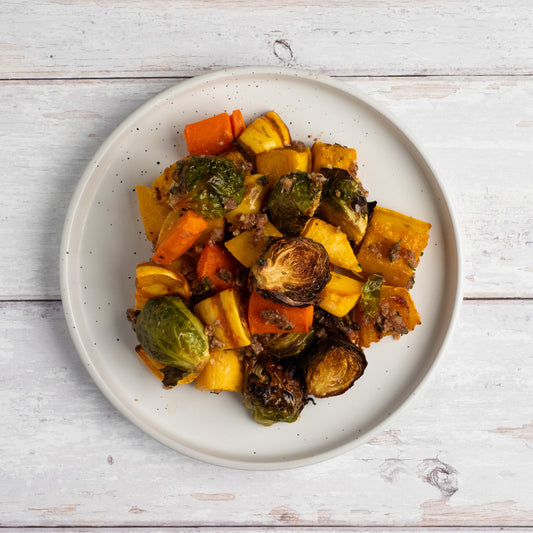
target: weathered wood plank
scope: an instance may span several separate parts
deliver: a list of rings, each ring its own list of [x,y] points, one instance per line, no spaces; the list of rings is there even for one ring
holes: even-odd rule
[[[419,140],[438,170],[455,205],[464,235],[465,267],[465,294],[470,297],[527,297],[533,295],[531,217],[533,194],[530,181],[533,157],[533,77],[457,78],[346,78],[347,85],[361,89],[401,119]],[[180,80],[118,80],[7,82],[0,83],[0,101],[5,102],[0,130],[3,146],[0,156],[0,168],[9,169],[3,176],[3,192],[0,198],[2,252],[0,262],[4,274],[0,279],[0,298],[57,298],[59,293],[58,273],[58,255],[61,228],[72,193],[86,165],[100,144],[124,118],[150,97]]]
[[[2,448],[0,495],[1,526],[6,527],[77,527],[82,531],[94,531],[93,527],[163,527],[226,526],[231,528],[269,526],[282,528],[322,526],[323,530],[353,526],[361,528],[390,528],[471,527],[478,531],[487,526],[518,527],[533,524],[533,497],[531,447],[533,440],[533,409],[528,392],[533,381],[533,368],[529,363],[533,301],[465,302],[456,332],[438,369],[405,409],[368,443],[327,463],[284,472],[246,472],[215,467],[186,458],[151,439],[117,413],[98,391],[75,354],[58,302],[3,302],[0,307],[0,402],[3,407],[0,441]]]
[[[31,9],[27,9],[27,2],[5,0],[2,5],[2,35],[0,45],[0,78],[33,78],[191,76],[222,66],[259,65],[288,66],[317,69],[334,75],[412,75],[533,74],[533,29],[530,0],[431,0],[423,1],[389,0],[377,2],[368,0],[330,2],[325,9],[322,2],[276,0],[262,6],[253,1],[183,1],[169,2],[158,0],[99,2],[88,0],[49,0],[31,3]]]
[[[272,533],[345,533],[348,529],[343,526],[333,526],[327,525],[325,526],[289,527],[271,526],[267,527],[255,526],[253,528],[236,526],[224,527],[195,526],[189,527],[141,527],[135,526],[135,533],[218,533],[226,531],[233,533]],[[420,533],[424,532],[439,533],[449,533],[450,528],[444,527],[421,528],[417,527],[349,527],[348,531],[352,533],[394,533]],[[53,529],[54,533],[131,533],[132,528],[114,527],[110,528],[102,527],[60,527]],[[454,527],[453,531],[459,533],[491,533],[496,531],[501,532],[523,530],[523,528],[503,527],[488,527]],[[2,528],[2,533],[35,533],[35,528]]]

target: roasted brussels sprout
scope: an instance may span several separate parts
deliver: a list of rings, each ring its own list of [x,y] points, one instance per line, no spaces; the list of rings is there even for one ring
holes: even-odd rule
[[[305,381],[308,393],[318,398],[340,395],[350,388],[356,380],[362,376],[367,365],[366,359],[363,350],[341,337],[327,338],[321,341],[315,352],[309,355],[305,365]]]
[[[265,297],[289,306],[302,307],[313,303],[331,278],[328,254],[322,245],[307,238],[301,237],[287,237],[274,240],[259,259],[252,267],[253,283],[255,290]]]
[[[285,235],[292,236],[299,235],[307,220],[312,217],[319,205],[322,189],[323,177],[319,174],[310,174],[298,171],[281,177],[270,194],[267,205],[267,211],[270,219],[274,226]]]
[[[259,335],[257,340],[267,352],[279,358],[291,357],[297,355],[307,348],[313,339],[315,334],[314,329],[309,332],[300,332],[278,333],[267,334]]]
[[[243,199],[246,189],[244,182],[245,171],[243,165],[234,162],[226,158],[207,156],[197,156],[193,155],[177,162],[173,174],[174,183],[170,190],[170,204],[176,210],[183,208],[191,209],[204,218],[210,219],[224,216],[225,212],[236,208]]]
[[[204,327],[200,320],[190,311],[182,299],[176,295],[168,295],[149,298],[137,317],[134,326],[138,341],[144,350],[154,359],[179,371],[171,378],[169,369],[169,380],[182,377],[191,372],[197,373],[202,369],[209,359],[209,350],[208,339],[204,332]]]
[[[257,357],[246,357],[244,361],[243,398],[245,407],[251,411],[253,418],[256,422],[265,426],[269,426],[277,422],[295,422],[307,401],[307,397],[299,368],[289,360],[280,360],[270,355],[261,355]]]
[[[330,313],[319,307],[315,307],[314,311],[313,322],[314,326],[317,331],[317,335],[323,336],[326,331],[334,332],[343,336],[351,343],[356,343],[358,339],[358,331],[360,328],[359,324],[353,321],[350,315],[347,315],[343,317],[338,317]]]
[[[324,185],[318,211],[319,216],[331,224],[340,227],[341,231],[345,233],[349,239],[355,241],[356,245],[360,243],[365,233],[367,227],[369,210],[366,198],[366,192],[347,170],[336,168],[324,168],[321,172],[328,179]]]

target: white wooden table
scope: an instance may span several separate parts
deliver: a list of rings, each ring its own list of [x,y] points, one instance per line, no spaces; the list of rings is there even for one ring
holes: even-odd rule
[[[217,1],[108,0],[3,0],[0,12],[0,166],[2,170],[0,284],[0,524],[5,532],[52,528],[56,531],[203,531],[391,531],[464,530],[473,532],[524,527],[533,529],[533,248],[532,244],[533,166],[533,5],[530,0],[329,0]],[[180,455],[144,434],[111,406],[83,368],[68,334],[59,295],[59,241],[66,209],[81,172],[105,137],[128,115],[151,96],[184,79],[219,68],[245,65],[291,66],[332,75],[365,92],[397,115],[423,144],[452,197],[463,232],[464,256],[464,301],[458,326],[435,375],[406,409],[369,442],[331,461],[280,473],[238,471],[201,463]]]

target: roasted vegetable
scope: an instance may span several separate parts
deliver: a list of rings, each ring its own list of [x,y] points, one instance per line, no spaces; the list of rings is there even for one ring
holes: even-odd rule
[[[282,235],[270,222],[266,222],[263,228],[253,229],[244,231],[230,240],[226,241],[225,246],[239,262],[247,268],[251,268],[254,263],[258,260],[266,248],[271,238],[278,237],[282,237]]]
[[[321,171],[327,179],[322,192],[318,215],[334,226],[338,227],[347,235],[348,239],[352,240],[359,245],[367,229],[369,207],[367,203],[366,192],[347,170],[335,168],[330,170],[326,168]]]
[[[339,144],[330,144],[316,141],[313,145],[311,150],[312,154],[312,170],[315,172],[319,172],[324,168],[339,168],[349,170],[352,168],[357,158],[357,153],[355,149],[346,147]]]
[[[200,390],[204,390],[216,392],[229,391],[241,392],[243,381],[242,363],[236,350],[229,350],[211,349],[210,354],[210,359],[195,381],[195,387]]]
[[[319,218],[312,217],[305,225],[301,233],[301,237],[306,237],[314,241],[323,245],[327,252],[331,263],[338,266],[356,273],[360,272],[361,270],[358,260],[345,234],[336,227],[326,222]]]
[[[194,308],[195,312],[206,326],[207,330],[212,330],[212,335],[218,342],[221,348],[228,349],[248,346],[250,343],[250,336],[243,312],[243,306],[241,305],[239,292],[234,288],[230,288],[220,292],[197,303]]]
[[[363,282],[336,272],[331,272],[331,279],[318,297],[318,304],[321,308],[338,317],[343,317],[353,309],[361,295],[361,289]]]
[[[245,407],[251,411],[253,418],[256,422],[265,426],[269,426],[277,422],[286,422],[290,423],[296,421],[307,401],[307,398],[299,369],[288,359],[281,360],[271,356],[264,355],[256,357],[245,357],[244,364],[243,399]]]
[[[310,172],[311,168],[311,153],[309,148],[303,146],[297,145],[292,147],[276,149],[261,153],[256,156],[256,171],[261,174],[269,176],[277,181],[281,177],[287,174],[297,171]]]
[[[147,239],[151,242],[156,242],[161,228],[165,219],[171,210],[167,203],[162,202],[158,200],[155,192],[152,187],[137,185],[135,189],[137,196],[139,206],[139,210]]]
[[[168,294],[177,294],[187,300],[190,296],[190,287],[188,281],[182,273],[168,265],[162,265],[152,262],[144,262],[138,264],[136,270],[136,278],[135,283],[136,287],[135,300],[136,300],[135,309],[140,311],[149,298],[156,296],[162,296]]]
[[[145,364],[155,377],[157,377],[163,384],[165,388],[171,388],[175,386],[190,383],[196,379],[196,374],[192,373],[186,374],[184,377],[182,371],[174,367],[170,367],[150,357],[140,345],[136,345],[135,350],[140,358]]]
[[[204,327],[200,320],[190,311],[183,300],[178,295],[167,295],[150,298],[135,320],[134,327],[139,343],[149,356],[163,364],[176,368],[183,378],[187,374],[200,372],[209,359],[209,352],[208,339],[204,332]]]
[[[208,156],[197,156],[193,155],[177,162],[173,176],[174,182],[170,192],[170,204],[177,211],[188,208],[193,210],[202,217],[207,219],[225,216],[225,212],[237,207],[243,199],[246,188],[244,181],[245,170],[243,165],[237,164],[225,158]]]
[[[184,136],[189,154],[204,155],[213,155],[229,149],[232,145],[234,137],[231,119],[229,113],[221,113],[219,114],[191,124],[187,124],[184,129]]]
[[[294,356],[300,353],[310,345],[315,335],[315,331],[312,329],[309,333],[301,332],[294,332],[258,335],[257,340],[263,347],[266,352],[281,358]]]
[[[431,224],[422,221],[382,207],[376,206],[372,214],[369,226],[358,253],[358,259],[365,274],[381,273],[386,284],[410,288],[414,279],[414,274],[419,262],[421,253],[427,245]]]
[[[252,156],[266,151],[291,145],[291,138],[288,128],[278,115],[273,111],[269,111],[264,115],[254,120],[242,133],[237,140],[241,147]]]
[[[244,183],[246,187],[246,191],[242,201],[236,208],[231,210],[226,213],[225,217],[228,222],[233,225],[237,225],[249,215],[255,215],[259,213],[265,202],[266,197],[269,191],[269,183],[267,178],[259,173],[245,177]]]
[[[159,263],[168,264],[180,257],[184,253],[196,242],[203,232],[209,226],[206,220],[191,210],[187,210],[172,223],[168,224],[162,231],[157,243],[152,260]],[[165,225],[171,216],[178,213],[172,211],[165,221]]]
[[[314,306],[310,305],[305,307],[296,307],[284,305],[264,298],[252,290],[249,301],[248,308],[248,322],[251,334],[274,333],[278,333],[290,331],[295,332],[309,332],[312,326]]]
[[[229,251],[222,247],[213,243],[207,242],[204,246],[198,259],[196,268],[198,280],[202,281],[208,279],[211,287],[216,291],[220,291],[229,288],[234,284],[239,266],[238,262],[234,258]]]
[[[341,337],[332,337],[321,341],[315,352],[308,356],[305,366],[305,381],[308,393],[316,397],[321,398],[339,395],[347,390],[362,376],[367,365],[365,355],[361,349]]]
[[[322,245],[309,239],[301,237],[287,237],[285,238],[275,239],[252,267],[253,284],[258,292],[265,297],[289,306],[303,307],[314,303],[314,302],[331,278],[328,254]]]
[[[346,338],[350,342],[356,344],[358,341],[359,325],[355,322],[350,314],[342,317],[338,317],[330,313],[319,307],[315,307],[314,320],[314,327],[317,331],[317,336],[322,336],[328,334],[340,335]]]
[[[392,335],[396,337],[406,334],[422,322],[408,290],[402,287],[383,285],[381,288],[377,311],[373,313],[368,313],[363,304],[363,298],[354,310],[354,319],[360,326],[358,345],[362,347],[366,347],[386,336]]]
[[[312,217],[319,205],[323,180],[316,175],[303,172],[294,172],[280,178],[270,194],[267,205],[267,211],[271,222],[286,236],[294,236],[299,235],[307,220]]]

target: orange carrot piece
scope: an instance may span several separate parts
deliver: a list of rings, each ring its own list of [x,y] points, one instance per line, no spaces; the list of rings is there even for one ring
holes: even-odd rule
[[[234,110],[230,116],[230,120],[232,129],[233,136],[235,139],[238,138],[245,129],[246,128],[242,113],[239,109]]]
[[[164,264],[168,264],[178,258],[192,246],[202,233],[208,226],[208,222],[191,210],[188,210],[170,227],[166,236],[162,242],[157,245],[152,260]]]
[[[264,299],[256,293],[252,292],[249,302],[248,311],[248,321],[251,334],[274,333],[301,332],[309,332],[312,328],[314,305],[301,308],[287,306]],[[276,315],[282,315],[278,326],[277,324]],[[284,319],[287,319],[287,324],[283,324]]]
[[[197,263],[197,275],[198,279],[209,278],[212,286],[217,292],[228,288],[233,285],[232,280],[225,280],[223,275],[219,273],[221,269],[234,273],[239,266],[231,254],[224,248],[213,243],[207,242],[203,248]]]
[[[200,155],[214,155],[231,148],[234,137],[233,136],[231,121],[228,113],[222,113],[212,117],[193,123],[186,125],[184,129],[184,135],[189,154]]]

